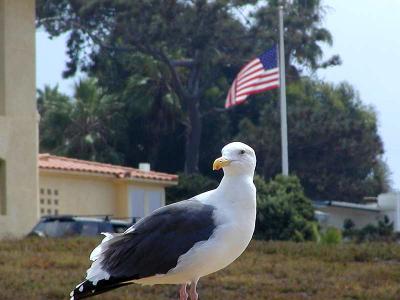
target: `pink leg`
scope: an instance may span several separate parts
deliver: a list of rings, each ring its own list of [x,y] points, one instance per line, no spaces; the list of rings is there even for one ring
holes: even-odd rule
[[[185,283],[186,284],[182,284],[179,292],[180,298],[179,300],[187,300],[188,298],[188,294],[186,290],[187,284]]]
[[[198,278],[197,280],[191,282],[190,291],[189,290],[190,299],[193,300],[198,300],[198,294],[196,289],[197,287]]]

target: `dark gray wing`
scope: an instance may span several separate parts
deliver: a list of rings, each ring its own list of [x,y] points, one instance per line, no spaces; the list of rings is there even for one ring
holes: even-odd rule
[[[134,231],[127,233],[116,238],[107,248],[103,254],[101,264],[103,269],[109,273],[111,277],[132,280],[152,276],[158,274],[164,274],[176,266],[179,257],[191,249],[195,243],[209,239],[215,228],[213,217],[214,206],[206,205],[194,199],[179,202],[160,208],[147,217],[143,219],[134,226]]]

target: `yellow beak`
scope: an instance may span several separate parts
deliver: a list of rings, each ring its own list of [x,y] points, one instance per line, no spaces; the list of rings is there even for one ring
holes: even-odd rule
[[[219,157],[221,158],[218,158],[214,161],[213,166],[213,170],[219,170],[225,166],[229,165],[231,161],[224,157]]]

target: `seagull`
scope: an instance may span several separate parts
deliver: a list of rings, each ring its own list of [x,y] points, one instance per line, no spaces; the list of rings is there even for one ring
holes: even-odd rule
[[[256,160],[254,149],[241,142],[233,142],[222,148],[222,156],[214,161],[213,170],[223,169],[224,175],[218,187],[189,199],[162,207],[140,220],[121,234],[104,233],[105,238],[90,254],[91,266],[87,271],[86,279],[71,292],[71,300],[83,299],[134,283],[143,285],[170,284],[180,285],[179,300],[198,300],[197,285],[200,278],[227,267],[244,252],[250,241],[254,232],[256,216],[256,189],[253,183]]]

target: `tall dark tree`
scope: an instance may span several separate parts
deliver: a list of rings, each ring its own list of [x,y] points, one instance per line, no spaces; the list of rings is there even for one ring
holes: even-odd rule
[[[184,161],[170,158],[184,157],[183,149],[184,139],[184,129],[182,124],[185,120],[180,107],[180,102],[170,85],[169,81],[164,80],[160,70],[165,66],[148,56],[139,55],[135,57],[130,57],[129,63],[133,65],[129,67],[132,72],[128,74],[126,80],[119,83],[120,88],[111,92],[122,106],[123,113],[119,122],[124,124],[122,129],[119,133],[119,147],[124,154],[126,164],[135,166],[139,162],[148,161],[154,167],[160,170],[175,172],[182,170]],[[108,73],[99,73],[99,80],[107,81]],[[172,152],[175,156],[171,157]]]
[[[37,6],[38,26],[43,26],[52,37],[67,32],[69,33],[68,46],[69,61],[64,76],[73,75],[79,67],[100,77],[100,82],[114,91],[124,87],[124,83],[132,74],[132,58],[139,54],[151,57],[160,63],[159,70],[162,80],[167,82],[178,99],[184,118],[183,122],[186,134],[185,151],[185,173],[198,172],[199,154],[203,125],[202,116],[207,105],[204,100],[212,89],[218,89],[226,92],[229,82],[245,60],[265,49],[275,39],[276,25],[270,17],[276,12],[276,1],[270,1],[255,14],[254,20],[247,25],[240,21],[238,17],[244,4],[251,4],[259,1],[208,1],[204,0],[188,1],[169,0],[165,1],[148,0],[128,1],[94,0],[90,1],[78,0],[38,0]],[[320,27],[322,16],[320,1],[294,1],[292,5],[287,4],[289,11],[301,11],[295,22],[288,22],[288,32],[296,32],[300,29],[303,33],[292,36],[296,39],[288,43],[287,58],[296,57],[298,62],[317,68],[324,64],[317,64],[321,55],[318,42],[332,42],[329,33]],[[269,36],[265,36],[265,27],[264,20],[270,20]],[[305,42],[309,44],[309,48],[306,52],[300,45]],[[219,104],[223,103],[224,93],[219,92]],[[306,19],[301,18],[304,9]],[[310,7],[303,3],[313,3]],[[90,55],[84,55],[87,50]],[[293,38],[288,34],[287,39]]]

